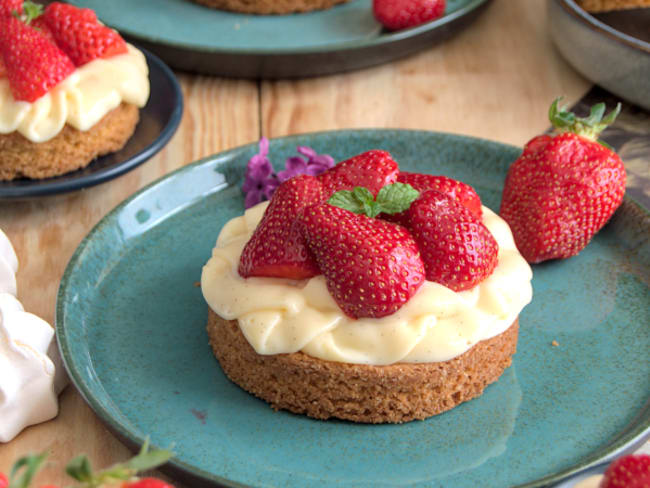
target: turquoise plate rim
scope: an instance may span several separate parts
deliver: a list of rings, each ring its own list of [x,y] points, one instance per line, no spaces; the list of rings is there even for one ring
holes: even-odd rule
[[[99,232],[125,207],[142,195],[154,189],[166,181],[199,166],[218,160],[227,160],[258,146],[256,141],[200,159],[163,176],[139,190],[119,204],[105,215],[81,241],[68,263],[58,288],[55,315],[55,327],[57,339],[64,365],[73,383],[86,402],[105,425],[121,440],[132,448],[140,448],[146,439],[131,432],[128,427],[118,421],[94,398],[92,388],[83,380],[75,360],[71,355],[65,328],[65,310],[64,306],[67,287],[84,252]],[[518,485],[513,488],[538,488],[550,486],[632,450],[650,438],[650,398],[641,408],[637,417],[646,416],[645,420],[635,422],[620,432],[612,442],[586,458],[580,463],[558,472],[533,481]],[[366,128],[368,129],[338,130],[303,133],[271,139],[287,143],[308,137],[348,136],[378,134],[419,133],[486,142],[509,151],[522,151],[519,147],[487,139],[449,133],[409,129]],[[239,488],[247,486],[196,467],[188,463],[173,458],[161,470],[211,483],[234,488]],[[624,205],[632,205],[646,218],[650,218],[650,211],[628,196],[624,196]],[[202,194],[183,202],[181,206],[174,208],[178,211],[202,198]]]
[[[453,21],[468,14],[491,0],[471,0],[468,4],[451,13],[418,26],[394,32],[383,32],[380,36],[368,40],[326,44],[321,46],[303,47],[298,46],[290,49],[283,49],[267,48],[260,46],[254,49],[233,47],[225,49],[217,47],[207,47],[189,43],[179,43],[162,37],[131,30],[118,25],[111,25],[124,35],[152,43],[189,50],[200,53],[251,55],[280,55],[330,53],[365,48],[374,48],[416,37]]]

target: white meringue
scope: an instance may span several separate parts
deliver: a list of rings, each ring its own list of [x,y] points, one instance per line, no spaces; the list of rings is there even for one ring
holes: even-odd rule
[[[65,387],[66,380],[54,336],[54,330],[48,323],[35,315],[24,311],[22,304],[16,299],[16,283],[15,274],[19,265],[14,250],[5,234],[0,229],[0,442],[8,442],[26,427],[55,417],[58,412],[58,393]]]

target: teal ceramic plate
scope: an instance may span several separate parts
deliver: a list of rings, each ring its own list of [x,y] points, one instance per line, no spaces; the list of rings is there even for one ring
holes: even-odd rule
[[[428,47],[447,38],[470,23],[489,4],[488,0],[447,0],[445,15],[439,19],[414,28],[392,33],[383,30],[372,14],[372,0],[354,0],[327,10],[291,15],[247,15],[215,10],[194,3],[189,0],[81,0],[69,0],[76,5],[93,8],[102,20],[157,54],[171,66],[180,69],[224,76],[256,78],[276,78],[314,76],[361,68],[390,61]]]
[[[174,445],[176,456],[167,468],[180,478],[190,479],[189,486],[281,486],[324,487],[439,486],[468,487],[543,486],[617,454],[641,442],[650,432],[650,355],[650,215],[628,198],[610,223],[577,258],[534,266],[534,301],[522,312],[519,346],[512,366],[480,397],[439,416],[401,425],[361,425],[339,421],[317,421],[273,409],[226,380],[212,354],[204,331],[208,310],[196,283],[224,222],[244,211],[241,186],[245,164],[257,149],[254,143],[188,165],[140,191],[106,216],[81,243],[66,269],[58,295],[56,324],[59,343],[71,378],[96,413],[116,434],[135,447],[148,435],[156,446]],[[508,166],[520,152],[519,148],[456,135],[398,130],[359,130],[301,135],[271,141],[270,156],[276,163],[295,153],[296,145],[308,145],[341,159],[374,147],[389,150],[405,170],[443,174],[472,183],[487,206],[498,209],[502,184]]]

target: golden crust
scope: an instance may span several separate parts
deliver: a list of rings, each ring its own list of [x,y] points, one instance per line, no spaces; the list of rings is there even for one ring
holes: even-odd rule
[[[577,0],[578,5],[586,11],[595,13],[600,12],[616,10],[650,7],[650,0]]]
[[[139,109],[135,105],[123,103],[107,114],[88,131],[80,131],[66,124],[57,136],[43,143],[33,143],[17,132],[6,134],[0,134],[0,181],[23,177],[35,179],[46,178],[63,174],[85,167],[96,157],[120,150],[132,135],[139,119]]]
[[[346,2],[350,0],[192,0],[195,2],[212,8],[237,12],[256,14],[285,14],[311,11],[316,10],[326,9],[338,4]]]
[[[518,332],[518,319],[501,335],[479,343],[463,354],[449,361],[433,363],[400,363],[384,366],[342,363],[323,360],[298,352],[290,354],[258,355],[245,338],[237,322],[223,319],[209,309],[207,329],[212,349],[226,375],[240,387],[271,404],[274,409],[282,409],[320,419],[336,418],[365,423],[399,423],[439,414],[481,394],[487,385],[497,380],[506,368],[510,366],[512,356],[516,351]]]

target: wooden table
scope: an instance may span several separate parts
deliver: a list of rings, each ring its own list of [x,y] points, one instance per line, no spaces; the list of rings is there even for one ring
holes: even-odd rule
[[[73,194],[24,202],[0,203],[0,225],[13,243],[20,260],[19,297],[26,309],[53,323],[57,288],[67,262],[81,240],[110,209],[145,185],[175,169],[208,155],[257,140],[262,135],[269,137],[332,129],[382,127],[436,130],[487,138],[520,146],[549,126],[546,113],[551,100],[562,94],[568,103],[576,102],[591,86],[558,55],[547,34],[545,0],[524,1],[495,0],[474,24],[445,43],[398,62],[352,73],[294,81],[247,81],[178,74],[185,97],[185,111],[179,130],[166,148],[147,163],[116,180]],[[104,467],[130,456],[130,452],[107,430],[71,385],[60,397],[60,415],[54,420],[27,429],[11,442],[0,446],[0,471],[6,472],[16,458],[29,451],[50,451],[50,462],[41,479],[60,484],[67,483],[62,468],[66,461],[81,452],[88,454],[95,466]]]

